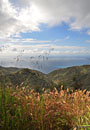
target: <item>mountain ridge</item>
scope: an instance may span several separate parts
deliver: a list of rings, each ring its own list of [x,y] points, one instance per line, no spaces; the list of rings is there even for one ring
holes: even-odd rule
[[[4,67],[0,66],[0,82],[1,84],[5,84],[10,85],[16,87],[16,86],[22,86],[20,87],[27,86],[32,89],[35,89],[37,91],[41,91],[43,88],[48,89],[53,89],[55,86],[58,90],[62,84],[66,90],[66,88],[81,89],[86,89],[90,90],[90,79],[89,81],[90,73],[90,65],[83,65],[81,66],[76,66],[65,68],[57,69],[47,74],[45,74],[39,71],[26,68],[7,67]]]

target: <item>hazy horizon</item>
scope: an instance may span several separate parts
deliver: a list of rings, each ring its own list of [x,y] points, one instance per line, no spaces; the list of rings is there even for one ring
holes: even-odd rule
[[[23,68],[27,68],[37,70],[44,73],[48,73],[54,70],[61,68],[65,68],[75,66],[85,65],[89,65],[90,63],[90,59],[87,55],[87,57],[77,57],[79,56],[75,57],[70,56],[66,57],[65,56],[61,57],[60,56],[58,57],[44,57],[46,58],[40,57],[27,57],[19,59],[19,61],[18,61],[14,59],[8,59],[2,60],[0,59],[1,60],[0,65],[0,66],[7,67],[12,67]]]

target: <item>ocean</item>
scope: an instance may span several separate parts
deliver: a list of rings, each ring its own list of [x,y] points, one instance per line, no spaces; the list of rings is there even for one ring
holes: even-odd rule
[[[78,56],[74,57],[76,56],[72,57],[73,56],[67,56],[59,57],[61,56],[55,57],[56,56],[50,57],[42,57],[38,56],[40,57],[22,57],[24,58],[20,57],[18,59],[18,56],[15,60],[15,58],[7,57],[9,58],[4,57],[0,58],[0,66],[9,67],[27,68],[37,70],[44,73],[48,73],[52,71],[57,69],[70,67],[75,66],[85,65],[89,65],[90,64],[90,60],[89,56],[81,56],[83,57]]]

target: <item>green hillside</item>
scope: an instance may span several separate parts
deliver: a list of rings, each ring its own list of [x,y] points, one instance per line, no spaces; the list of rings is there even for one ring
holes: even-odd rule
[[[0,66],[0,76],[1,74],[4,75],[17,72],[20,70],[21,70],[21,68],[9,67],[4,67]]]
[[[17,86],[22,87],[27,87],[31,89],[35,89],[35,90],[40,92],[40,90],[41,92],[43,88],[48,89],[48,88],[53,89],[51,88],[55,86],[55,85],[52,81],[48,79],[48,77],[44,74],[40,72],[35,70],[31,70],[26,68],[25,69],[9,68],[3,68],[3,66],[0,70],[0,83],[3,84],[4,84],[15,87]]]
[[[25,68],[26,69],[16,68],[8,68],[0,67],[0,83],[3,84],[15,87],[18,86],[22,87],[24,86],[29,88],[32,89],[32,88],[39,92],[42,91],[43,88],[47,89],[51,89],[55,87],[57,87],[58,90],[62,84],[66,90],[67,87],[75,89],[86,89],[90,90],[90,65],[85,65],[83,66],[77,66],[61,69],[56,70],[48,74],[47,75],[42,73],[38,71]]]
[[[86,89],[90,90],[90,65],[86,65],[82,66],[76,66],[67,68],[61,69],[56,70],[48,74],[48,77],[55,83],[59,86],[61,84],[63,84],[65,88],[70,87],[72,87],[76,89],[80,88],[81,89]]]

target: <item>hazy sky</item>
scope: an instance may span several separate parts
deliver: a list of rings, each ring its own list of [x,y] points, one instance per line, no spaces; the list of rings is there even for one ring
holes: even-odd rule
[[[49,55],[53,56],[63,55],[67,56],[68,55],[76,56],[80,55],[81,56],[90,55],[90,0],[0,0],[0,57],[9,56],[21,56],[21,55],[25,56],[44,55],[48,56]]]

